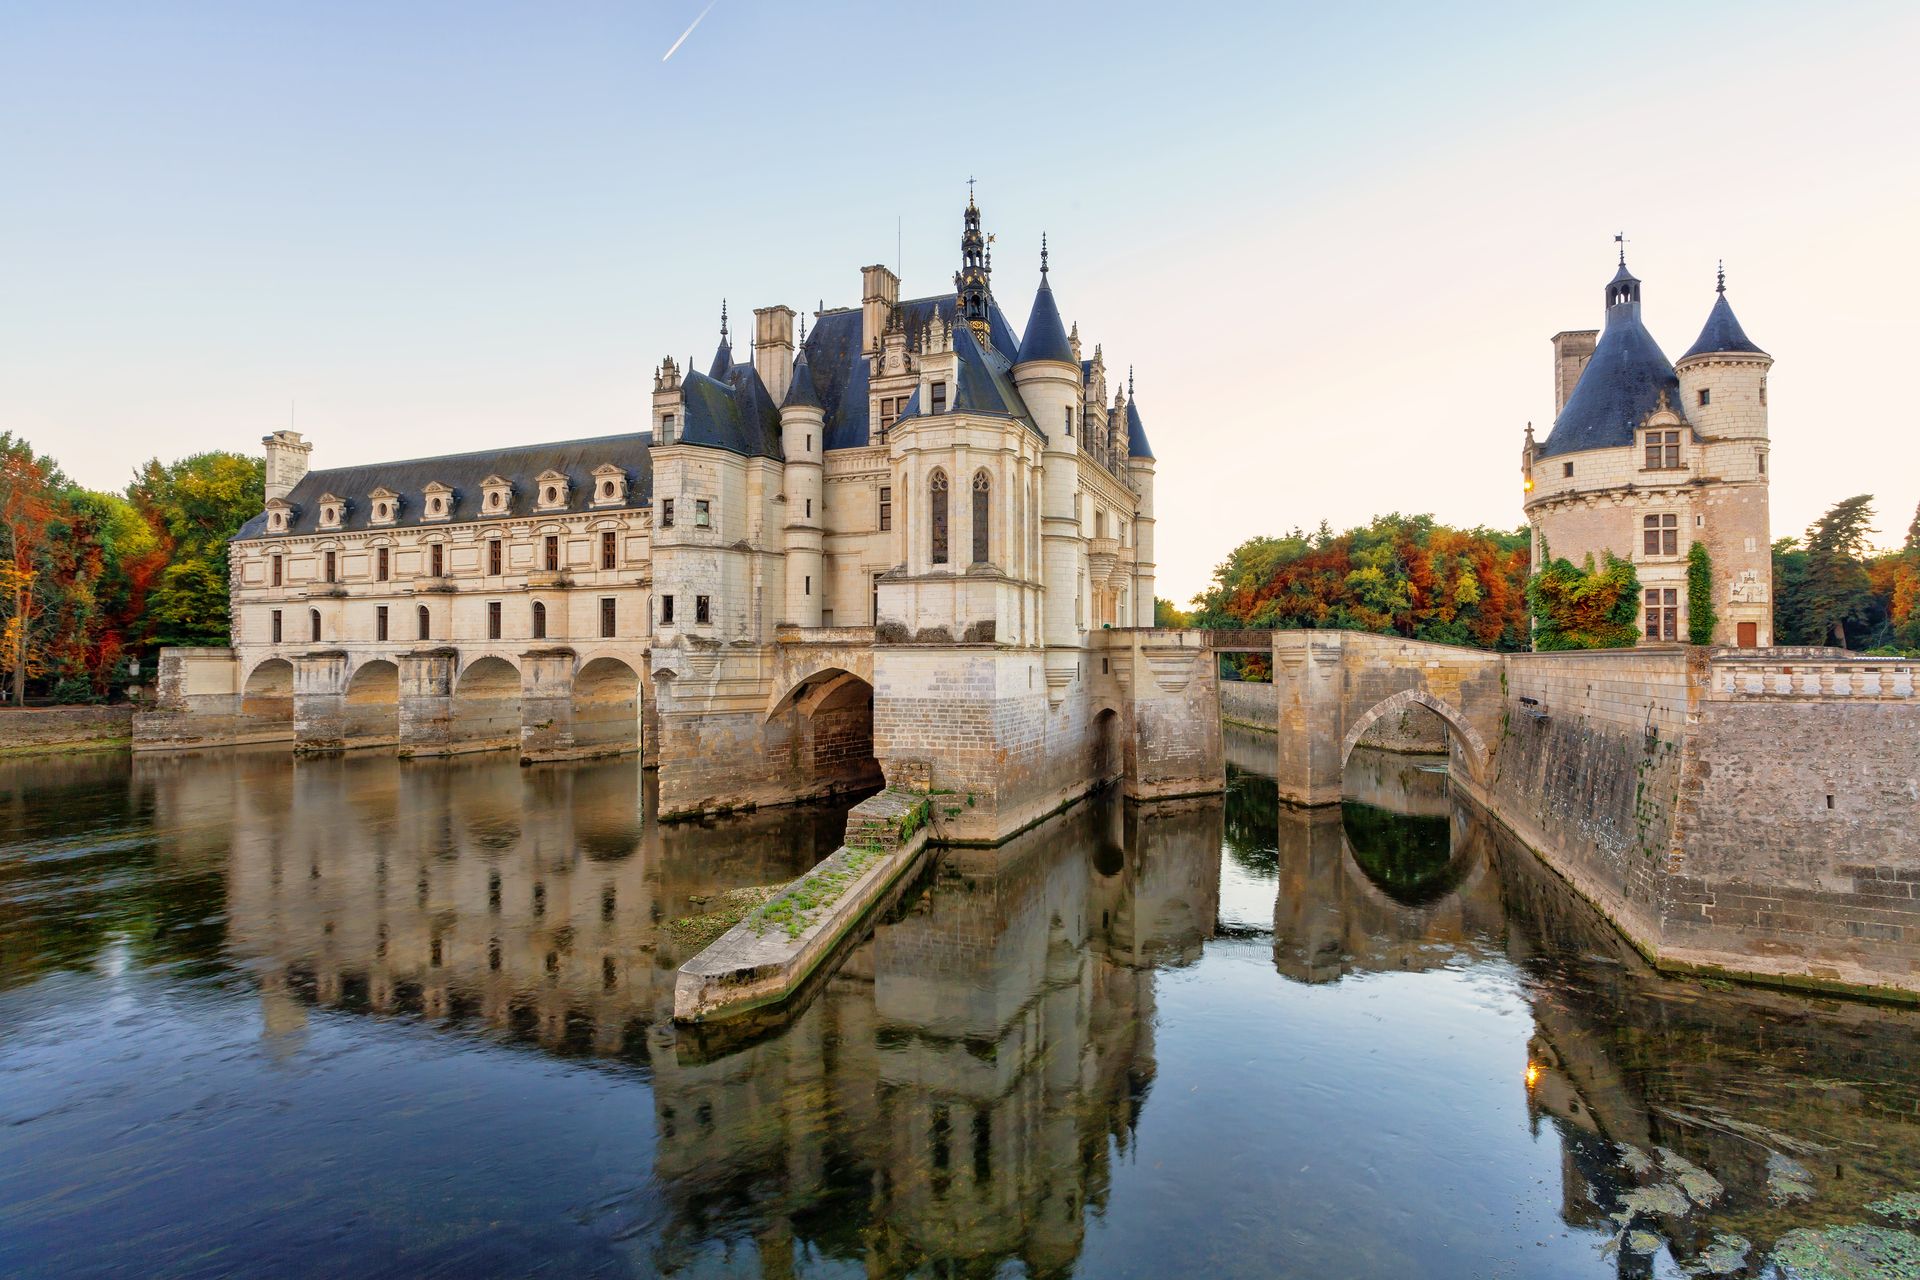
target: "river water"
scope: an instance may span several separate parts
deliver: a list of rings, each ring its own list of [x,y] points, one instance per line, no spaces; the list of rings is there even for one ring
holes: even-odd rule
[[[1306,816],[1278,805],[1263,738],[1234,734],[1228,795],[1143,809],[1097,798],[996,850],[953,850],[786,1026],[742,1048],[702,1044],[671,1026],[672,973],[691,947],[674,925],[723,890],[789,879],[837,843],[845,809],[784,810],[664,829],[650,820],[649,778],[631,761],[522,769],[507,759],[294,761],[274,752],[171,758],[96,756],[0,763],[0,1276],[1138,1276],[1456,1277],[1920,1274],[1920,1149],[1920,1017],[1907,1011],[1658,977],[1536,861],[1449,800],[1443,769],[1420,758],[1360,753],[1344,810]]]

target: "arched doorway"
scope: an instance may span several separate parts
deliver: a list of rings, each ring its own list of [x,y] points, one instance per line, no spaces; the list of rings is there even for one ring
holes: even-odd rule
[[[246,679],[240,701],[237,741],[252,742],[292,739],[294,732],[294,672],[291,663],[284,659],[272,658],[257,665]]]
[[[770,727],[784,722],[790,734],[798,795],[815,796],[876,787],[884,780],[873,750],[873,686],[862,677],[838,668],[830,668],[803,679],[778,702],[769,716]]]
[[[399,673],[397,665],[391,661],[375,659],[363,663],[352,671],[346,690],[342,744],[348,748],[397,744],[399,731]]]
[[[489,655],[478,659],[461,671],[454,690],[449,738],[450,750],[458,752],[519,748],[521,735],[521,679],[519,671],[507,660]]]
[[[641,746],[641,679],[631,666],[618,658],[598,657],[586,662],[574,676],[572,697],[573,741],[581,755],[613,755],[639,751]]]

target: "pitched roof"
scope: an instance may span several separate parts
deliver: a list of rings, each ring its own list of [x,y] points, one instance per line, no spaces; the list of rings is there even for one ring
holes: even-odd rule
[[[751,364],[735,364],[718,377],[690,371],[683,381],[684,424],[675,442],[717,448],[748,457],[783,458],[777,407]]]
[[[780,407],[823,408],[812,374],[804,345],[797,355],[792,370],[789,387]]]
[[[1746,336],[1722,291],[1717,297],[1699,337],[1682,357],[1683,361],[1694,356],[1712,353],[1739,353],[1766,354]]]
[[[286,533],[292,535],[337,532],[319,529],[319,497],[330,492],[347,500],[347,509],[338,531],[360,531],[534,516],[538,477],[551,470],[567,476],[570,490],[564,512],[633,510],[651,505],[651,431],[311,471],[295,485],[286,500],[298,509]],[[594,469],[608,463],[619,467],[628,478],[626,501],[614,506],[594,506]],[[402,495],[400,509],[394,520],[374,527],[367,497],[382,485]],[[481,511],[483,482],[496,475],[513,483],[513,500],[505,511]],[[425,521],[424,489],[435,483],[450,486],[454,492],[449,516]],[[250,519],[234,536],[243,540],[266,535],[267,518],[264,512]]]
[[[1044,269],[1014,363],[1018,364],[1042,360],[1074,364],[1072,349]]]
[[[1670,409],[1684,418],[1675,371],[1639,319],[1637,304],[1623,304],[1610,309],[1604,331],[1581,377],[1561,410],[1539,456],[1546,457],[1598,448],[1632,446],[1636,430],[1647,415],[1659,407],[1664,392]]]

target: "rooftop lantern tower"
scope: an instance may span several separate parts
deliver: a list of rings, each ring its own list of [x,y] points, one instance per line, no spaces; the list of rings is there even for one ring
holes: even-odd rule
[[[969,204],[965,210],[962,243],[962,269],[954,275],[959,316],[968,326],[983,349],[990,345],[990,277],[991,271],[990,238],[982,235],[980,213],[973,196],[974,179],[969,178]]]

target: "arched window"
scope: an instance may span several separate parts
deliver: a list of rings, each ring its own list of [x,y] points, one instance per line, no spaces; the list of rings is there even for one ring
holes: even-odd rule
[[[430,614],[427,606],[422,605],[417,608],[418,632],[418,639],[425,640],[430,638]]]
[[[532,638],[537,639],[544,639],[547,633],[546,628],[547,614],[545,604],[537,601],[532,605]]]
[[[990,518],[991,481],[986,470],[981,470],[975,474],[972,485],[972,563],[986,563],[989,558],[990,541],[989,536]]]
[[[321,639],[321,619],[319,611],[310,609],[310,624],[311,640],[318,643]]]
[[[930,497],[931,564],[945,564],[949,562],[949,483],[944,471],[936,470],[929,481]]]

